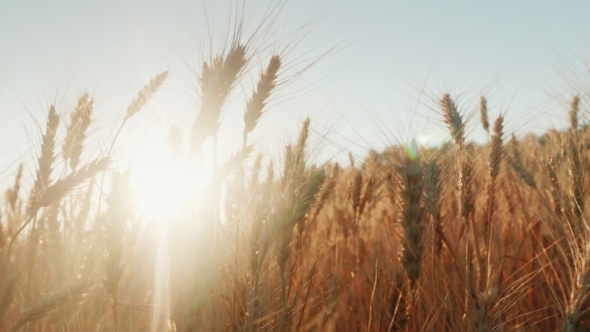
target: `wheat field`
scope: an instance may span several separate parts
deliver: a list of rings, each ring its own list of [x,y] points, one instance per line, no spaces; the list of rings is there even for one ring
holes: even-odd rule
[[[168,72],[157,73],[138,93],[115,128],[106,149],[93,159],[86,144],[95,104],[91,94],[82,94],[71,111],[59,112],[50,104],[31,182],[22,164],[13,165],[17,175],[4,191],[4,203],[0,207],[0,331],[483,331],[590,331],[590,233],[585,206],[589,181],[588,127],[579,121],[582,100],[573,93],[571,104],[563,106],[564,116],[569,116],[570,129],[519,139],[504,132],[504,116],[489,120],[486,97],[479,102],[480,124],[490,137],[485,145],[470,142],[464,112],[452,95],[442,92],[438,97],[439,120],[446,125],[453,140],[436,147],[419,146],[414,142],[367,153],[361,164],[351,156],[349,164],[313,164],[308,138],[314,123],[307,119],[280,157],[260,155],[249,139],[282,81],[287,55],[278,52],[265,59],[256,84],[245,95],[240,146],[227,159],[215,150],[209,155],[202,147],[207,141],[217,144],[224,106],[258,54],[254,46],[238,34],[222,51],[203,63],[198,74],[199,103],[188,136],[170,127],[168,146],[175,161],[195,172],[211,158],[213,166],[199,187],[182,193],[182,203],[173,213],[151,218],[138,210],[138,193],[132,185],[133,169],[115,168],[119,135],[167,82]],[[155,200],[150,205],[169,204]]]

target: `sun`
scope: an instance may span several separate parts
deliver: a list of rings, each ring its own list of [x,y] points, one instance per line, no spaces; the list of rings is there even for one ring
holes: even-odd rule
[[[139,213],[149,220],[157,220],[164,221],[167,217],[171,217],[190,207],[198,205],[203,191],[212,175],[209,167],[205,167],[192,160],[175,160],[167,147],[161,148],[153,145],[144,159],[133,168],[132,177],[132,185],[135,190]]]

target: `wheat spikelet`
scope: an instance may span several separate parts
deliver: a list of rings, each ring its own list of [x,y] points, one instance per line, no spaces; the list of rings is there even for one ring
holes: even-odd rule
[[[480,114],[481,122],[483,127],[486,132],[489,132],[489,121],[488,116],[487,101],[486,99],[483,95],[480,99]]]
[[[101,172],[106,170],[111,161],[109,157],[103,157],[90,162],[82,167],[77,171],[69,175],[62,179],[58,180],[52,185],[51,185],[44,191],[39,200],[32,210],[35,212],[40,208],[50,205],[61,198],[80,184]]]
[[[236,83],[239,74],[247,62],[246,53],[246,46],[234,43],[225,57],[218,56],[213,60],[211,64],[203,63],[202,72],[199,80],[201,92],[201,107],[196,119],[192,130],[190,143],[192,152],[197,154],[201,145],[208,136],[216,140],[216,136],[219,129],[219,120],[223,105],[229,93]]]
[[[493,134],[491,144],[490,159],[489,163],[490,177],[495,179],[498,176],[502,154],[502,148],[503,140],[502,142],[503,128],[503,115],[499,115],[494,124],[493,130]]]
[[[578,122],[579,104],[580,100],[579,96],[574,96],[571,105],[569,113],[569,119],[571,128],[574,133],[578,130]]]
[[[449,94],[444,94],[441,100],[441,104],[444,118],[456,146],[459,161],[458,166],[459,179],[458,183],[459,189],[458,193],[459,197],[459,203],[461,214],[465,219],[473,209],[474,196],[472,192],[472,178],[473,168],[467,154],[464,150],[465,146],[464,126],[462,116],[457,110],[456,106]]]
[[[573,204],[572,208],[577,218],[581,217],[585,207],[584,176],[582,165],[580,158],[580,154],[577,145],[572,142],[571,141],[570,146],[571,156],[572,154],[570,169],[572,194],[573,200]]]
[[[141,110],[149,101],[153,96],[160,88],[166,79],[168,75],[168,71],[165,71],[158,74],[147,83],[138,94],[136,98],[130,104],[127,109],[124,121],[128,119]]]
[[[498,290],[494,287],[492,287],[487,290],[478,294],[475,298],[475,306],[476,304],[474,319],[473,323],[475,327],[475,331],[480,332],[490,332],[494,330],[494,320],[492,314],[498,294]]]
[[[550,192],[552,200],[553,208],[554,212],[559,219],[563,214],[563,210],[561,198],[561,191],[559,183],[556,172],[556,163],[555,158],[552,157],[547,164],[547,168],[548,174],[550,181],[551,186],[550,187]]]
[[[281,63],[280,57],[277,55],[273,55],[265,72],[262,73],[256,89],[253,93],[251,97],[247,102],[246,106],[246,110],[244,114],[244,123],[245,125],[243,133],[243,142],[246,144],[248,134],[254,129],[263,112],[266,105],[266,102],[270,96],[276,85],[277,73],[280,67]]]
[[[358,207],[358,217],[359,219],[365,210],[368,203],[372,202],[376,182],[373,176],[366,175],[364,178],[365,179],[364,183],[363,188]]]
[[[334,164],[331,169],[329,174],[323,184],[320,190],[315,209],[315,211],[311,220],[315,220],[318,216],[324,207],[329,197],[333,192],[337,182],[336,181],[339,171],[339,164]]]
[[[300,222],[304,221],[304,219],[309,211],[313,203],[317,201],[318,197],[318,193],[324,182],[326,177],[326,174],[324,168],[316,168],[314,167],[308,171],[308,174],[306,175],[305,184],[300,192],[300,198],[299,198],[294,211],[294,219]]]
[[[12,187],[8,189],[5,193],[5,201],[8,205],[13,213],[15,213],[17,209],[18,195],[20,190],[23,171],[23,164],[21,163],[18,168],[14,183]]]
[[[400,178],[400,185],[402,189],[400,193],[402,214],[400,222],[404,232],[403,252],[402,254],[401,263],[405,270],[409,279],[411,288],[413,288],[420,276],[421,262],[423,247],[422,239],[424,226],[423,221],[423,215],[424,209],[420,204],[422,196],[423,184],[423,174],[418,159],[414,160],[407,156],[403,156],[402,164],[396,168]]]
[[[105,171],[112,159],[105,157],[95,160],[82,167],[76,172],[72,173],[64,178],[57,180],[54,184],[49,186],[42,194],[39,200],[32,208],[28,218],[11,237],[10,248],[18,236],[31,221],[41,207],[49,206],[58,201],[78,185],[101,172]]]
[[[445,121],[450,131],[451,135],[457,146],[462,148],[465,140],[463,123],[461,115],[460,115],[454,102],[448,93],[443,95],[443,97],[440,102],[442,108]]]
[[[95,178],[91,178],[90,182],[84,194],[83,199],[77,214],[76,219],[76,229],[79,233],[84,229],[85,223],[87,219],[91,209],[92,197],[95,184]]]
[[[487,242],[488,240],[493,215],[495,207],[495,182],[499,173],[502,154],[502,147],[503,143],[502,139],[503,131],[503,116],[499,115],[494,124],[492,140],[491,141],[491,147],[489,163],[489,170],[490,180],[488,186],[488,195],[487,214],[486,223],[484,227],[484,238]]]
[[[54,154],[55,138],[56,131],[59,124],[59,117],[56,113],[54,106],[52,105],[49,112],[45,134],[43,135],[41,149],[41,154],[38,160],[38,167],[33,188],[30,194],[27,208],[29,215],[32,211],[31,210],[36,204],[41,194],[47,187],[49,183],[52,171],[52,166],[54,162],[55,158]]]
[[[459,190],[460,200],[460,209],[462,217],[466,217],[473,211],[474,205],[474,199],[475,199],[472,188],[473,176],[473,169],[469,161],[467,160],[462,163],[460,167],[459,180],[459,184],[460,192]]]
[[[354,159],[352,155],[353,154],[349,154],[351,176],[350,191],[349,191],[351,199],[353,216],[356,218],[357,213],[360,202],[362,187],[363,182],[362,171],[355,168]]]
[[[74,111],[71,115],[70,124],[67,129],[67,132],[63,147],[63,156],[65,161],[70,165],[71,169],[75,171],[80,161],[80,157],[82,152],[84,142],[86,138],[86,131],[91,121],[91,117],[94,106],[93,102],[88,93],[85,93],[78,101],[77,105]]]
[[[524,166],[520,154],[518,150],[518,141],[513,133],[510,144],[510,151],[511,153],[507,155],[508,162],[513,169],[520,177],[526,184],[533,188],[536,188],[536,183],[532,174]]]
[[[568,142],[569,148],[569,153],[571,154],[570,163],[570,170],[573,204],[572,208],[577,219],[581,218],[585,206],[584,197],[584,176],[578,143],[578,137],[577,133],[578,125],[578,115],[580,98],[576,95],[572,101],[569,115],[572,133],[569,138]]]
[[[305,149],[309,133],[310,119],[306,118],[303,123],[301,131],[297,141],[297,145],[294,147],[293,158],[293,167],[292,178],[296,180],[301,176],[305,168]]]
[[[440,209],[441,201],[440,203],[441,190],[440,169],[435,159],[431,159],[426,162],[424,168],[424,208],[426,212],[430,214],[433,222],[433,228],[436,234],[435,237],[435,244],[436,254],[440,253],[442,246],[442,240],[440,236],[443,231],[442,219],[440,216]]]

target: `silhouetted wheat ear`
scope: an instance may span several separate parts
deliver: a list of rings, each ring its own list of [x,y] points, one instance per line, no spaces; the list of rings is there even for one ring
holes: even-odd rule
[[[357,212],[360,202],[361,194],[363,179],[362,175],[362,171],[356,168],[355,169],[354,159],[352,155],[353,154],[349,154],[349,158],[351,163],[350,168],[351,172],[350,185],[350,189],[349,191],[351,198],[353,217],[354,215],[356,217]]]
[[[486,99],[483,95],[480,99],[480,114],[481,122],[483,127],[486,132],[489,132],[489,123],[488,114],[487,101]]]
[[[459,179],[460,209],[462,217],[466,217],[474,210],[474,199],[475,199],[472,188],[473,176],[473,168],[468,160],[462,163],[460,167]]]
[[[33,210],[33,215],[39,208],[51,205],[51,204],[60,199],[80,184],[101,172],[105,171],[111,162],[111,159],[107,157],[103,157],[90,162],[82,167],[76,172],[72,173],[64,178],[56,181],[53,185],[51,185],[44,191],[39,200],[32,210]]]
[[[503,140],[502,142],[503,128],[503,115],[499,115],[494,124],[493,133],[491,144],[490,159],[489,166],[490,174],[491,178],[497,178],[500,168],[501,159],[503,151],[502,150]]]
[[[254,129],[264,110],[267,101],[276,85],[277,73],[280,67],[281,63],[280,57],[277,55],[273,55],[266,69],[262,74],[256,88],[251,97],[247,102],[244,117],[244,123],[245,125],[243,133],[243,140],[245,145],[248,134]]]
[[[70,165],[71,169],[75,171],[79,164],[84,142],[86,138],[86,131],[91,122],[91,117],[94,106],[93,102],[87,92],[78,101],[78,103],[73,113],[71,114],[70,123],[67,129],[66,137],[63,146],[63,156],[65,161]]]
[[[369,174],[371,173],[366,173],[364,177],[363,176],[364,183],[358,207],[358,219],[362,216],[368,206],[370,209],[376,185],[376,181],[374,177]]]
[[[52,171],[52,167],[55,159],[54,152],[56,131],[59,124],[59,117],[56,113],[54,106],[52,105],[49,112],[45,134],[43,135],[41,149],[41,154],[38,160],[38,167],[34,184],[30,194],[27,209],[29,214],[31,213],[31,209],[35,206],[43,191],[48,187]]]
[[[338,164],[334,164],[331,169],[329,174],[327,178],[324,182],[319,192],[319,197],[316,203],[315,211],[313,216],[310,220],[315,220],[318,216],[322,210],[328,199],[333,192],[337,182],[336,182],[339,171],[339,167]]]
[[[192,130],[190,143],[192,154],[197,153],[200,147],[207,137],[212,137],[215,141],[219,127],[219,121],[223,105],[228,95],[237,82],[238,77],[248,60],[246,56],[246,46],[239,44],[233,44],[225,57],[219,55],[210,63],[203,63],[202,72],[199,79],[201,94],[201,106]]]
[[[423,175],[419,160],[404,156],[401,165],[396,168],[399,175],[401,190],[400,194],[401,202],[400,200],[402,214],[400,222],[402,226],[404,236],[401,263],[405,270],[409,280],[412,290],[420,276],[421,264],[423,249],[423,241],[422,241],[424,230],[423,215],[424,209],[421,204],[423,185]]]
[[[149,101],[153,96],[160,88],[166,79],[168,75],[168,71],[165,71],[158,74],[147,83],[138,94],[137,96],[128,107],[124,120],[128,119],[141,110]]]
[[[570,125],[573,132],[577,131],[578,127],[578,123],[579,105],[580,100],[579,96],[574,96],[571,105],[570,109],[569,114]]]
[[[14,183],[12,187],[8,189],[5,193],[5,201],[8,205],[13,213],[16,212],[19,192],[20,190],[23,171],[23,164],[21,163],[18,168]]]
[[[445,121],[450,131],[452,137],[458,147],[462,148],[464,144],[465,139],[464,134],[464,127],[462,118],[458,111],[454,102],[448,93],[443,95],[443,97],[441,100],[441,105]]]
[[[489,172],[490,176],[488,186],[488,191],[487,214],[484,229],[484,239],[486,243],[488,242],[490,229],[491,228],[492,218],[495,208],[495,186],[496,179],[499,173],[503,150],[502,149],[503,142],[502,138],[503,132],[503,117],[501,114],[494,123],[493,135],[490,143],[491,147],[489,159]]]

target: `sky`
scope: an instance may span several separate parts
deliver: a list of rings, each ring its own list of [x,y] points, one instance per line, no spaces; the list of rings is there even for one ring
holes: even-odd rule
[[[287,143],[295,139],[302,120],[309,116],[312,122],[312,153],[318,161],[346,160],[348,151],[360,160],[369,149],[381,150],[392,144],[406,144],[413,138],[424,144],[439,144],[448,139],[437,101],[443,93],[451,93],[468,121],[468,138],[481,143],[488,141],[477,114],[479,96],[487,96],[491,118],[505,113],[506,131],[520,136],[566,125],[568,102],[574,94],[588,95],[590,79],[586,59],[590,35],[590,1],[458,1],[426,0],[418,1],[292,0],[282,2],[280,13],[262,44],[266,47],[252,62],[252,73],[239,85],[224,117],[223,143],[228,154],[241,144],[241,114],[247,93],[251,93],[258,73],[272,53],[293,48],[285,60],[284,76],[294,75],[277,93],[253,136],[256,147],[263,152],[279,153]],[[89,91],[96,105],[86,159],[104,151],[127,106],[145,83],[159,72],[168,70],[171,75],[160,92],[129,126],[118,147],[129,166],[157,145],[165,144],[165,133],[171,125],[179,125],[187,135],[198,109],[197,92],[197,72],[210,45],[219,50],[231,10],[244,2],[221,0],[134,0],[40,1],[25,0],[0,2],[0,180],[12,177],[19,161],[27,163],[32,173],[49,105],[55,104],[62,117],[61,136],[78,97]],[[247,0],[244,7],[245,37],[252,33],[272,1]]]

